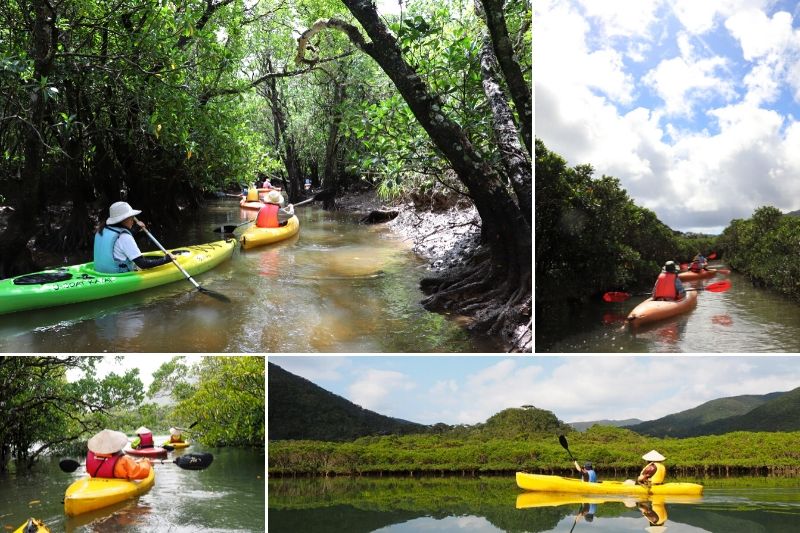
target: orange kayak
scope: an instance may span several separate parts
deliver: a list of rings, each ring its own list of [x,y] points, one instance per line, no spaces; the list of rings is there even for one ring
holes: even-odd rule
[[[682,281],[692,281],[714,277],[718,271],[715,269],[708,269],[698,272],[688,271],[679,273],[678,278]]]
[[[246,197],[242,197],[240,201],[240,207],[244,209],[249,209],[258,210],[265,205],[259,201],[247,201]]]
[[[651,297],[637,305],[629,314],[626,320],[630,326],[635,327],[672,317],[692,310],[696,306],[698,291],[687,291],[685,296],[682,300],[676,301],[654,301]]]

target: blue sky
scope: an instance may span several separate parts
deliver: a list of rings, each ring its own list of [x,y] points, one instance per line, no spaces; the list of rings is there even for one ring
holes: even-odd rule
[[[687,409],[716,398],[746,394],[762,394],[793,389],[800,386],[800,358],[763,356],[748,357],[604,356],[577,357],[573,356],[427,356],[269,356],[269,361],[365,408],[387,415],[425,424],[440,422],[451,424],[484,422],[490,416],[506,408],[530,404],[551,411],[565,422],[635,418],[649,420]]]
[[[719,232],[734,218],[747,218],[761,205],[772,205],[787,212],[800,207],[800,3],[762,0],[542,0],[534,3],[534,67],[536,110],[535,134],[552,150],[565,157],[570,165],[590,163],[598,175],[615,175],[637,204],[652,209],[663,222],[678,230]]]

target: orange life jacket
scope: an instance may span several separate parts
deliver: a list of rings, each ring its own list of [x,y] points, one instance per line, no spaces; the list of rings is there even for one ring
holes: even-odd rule
[[[673,300],[677,300],[678,296],[675,285],[676,273],[666,272],[662,272],[657,279],[654,290],[653,299],[657,300],[662,299]]]
[[[279,206],[275,204],[265,204],[259,211],[256,221],[256,226],[266,228],[279,228],[278,215]]]
[[[88,451],[86,462],[86,470],[91,477],[108,478],[114,478],[114,468],[118,460],[124,455],[121,451],[115,454],[108,455],[104,454],[100,455],[96,455],[92,451]]]

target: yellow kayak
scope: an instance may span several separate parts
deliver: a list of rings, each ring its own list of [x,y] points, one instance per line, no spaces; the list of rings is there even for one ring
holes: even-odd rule
[[[516,477],[517,486],[528,491],[568,493],[591,494],[614,494],[643,495],[659,494],[664,495],[700,495],[703,491],[703,485],[691,483],[667,483],[648,487],[634,484],[629,484],[619,481],[604,481],[597,483],[584,482],[579,479],[547,475],[532,474],[517,472]]]
[[[69,516],[74,516],[98,509],[135,497],[149,490],[154,483],[155,475],[154,469],[152,467],[147,478],[140,480],[132,480],[84,477],[73,482],[66,490],[64,501],[65,513]]]
[[[14,531],[14,533],[50,533],[51,530],[40,520],[34,518],[30,518],[27,522]]]
[[[574,493],[530,492],[524,492],[517,495],[516,504],[516,509],[550,507],[565,505],[616,503],[620,502],[630,506],[641,501],[649,501],[655,503],[684,504],[701,502],[703,498],[699,495],[672,495],[656,494],[636,495],[612,494],[602,495],[598,494],[590,495],[582,495]]]
[[[276,228],[263,228],[252,225],[245,230],[240,237],[240,241],[244,249],[248,249],[281,241],[293,236],[298,233],[300,228],[298,218],[293,216],[288,220],[286,225]]]
[[[171,442],[167,441],[162,444],[162,448],[164,446],[170,446],[176,449],[181,449],[186,448],[190,446],[190,442]]]

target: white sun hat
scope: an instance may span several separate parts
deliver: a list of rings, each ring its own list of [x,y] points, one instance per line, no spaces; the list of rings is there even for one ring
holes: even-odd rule
[[[177,435],[181,435],[181,430],[177,429],[179,428],[171,427],[169,430],[170,435],[176,436]]]
[[[281,205],[283,202],[283,196],[279,191],[275,190],[271,190],[265,197],[265,201],[268,203]]]
[[[87,445],[89,450],[96,454],[112,454],[122,450],[124,446],[128,443],[128,438],[124,433],[108,429],[104,429],[88,440]]]
[[[138,435],[146,433],[151,433],[151,430],[150,430],[144,426],[141,426],[134,432]]]
[[[109,225],[118,223],[132,216],[140,214],[141,210],[134,209],[126,202],[119,201],[112,204],[109,209],[109,217],[105,223]]]
[[[665,457],[655,450],[651,450],[651,451],[641,457],[646,461],[655,462],[665,461]]]

